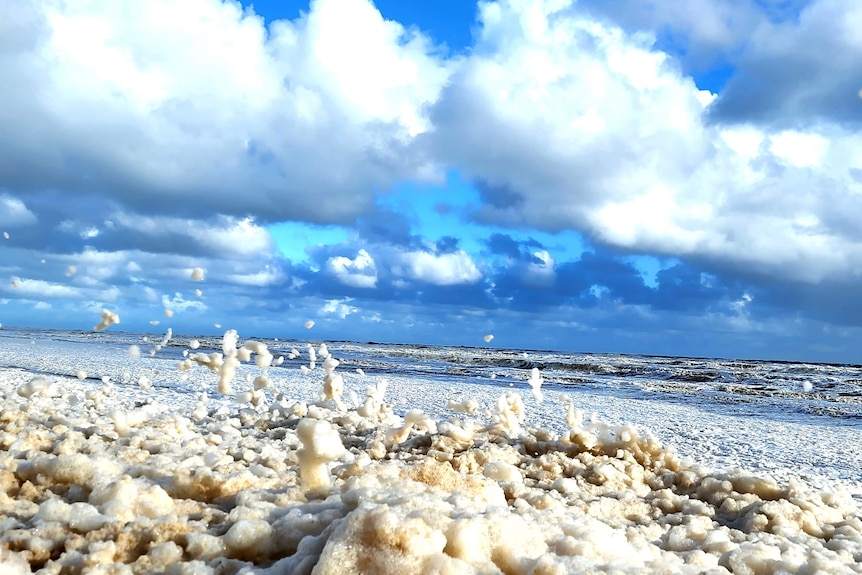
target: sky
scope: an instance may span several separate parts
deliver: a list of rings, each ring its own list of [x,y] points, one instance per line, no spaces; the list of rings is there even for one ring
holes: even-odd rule
[[[0,0],[0,287],[0,325],[89,330],[106,308],[122,319],[112,330],[214,334],[233,327],[242,336],[464,345],[507,348],[862,363],[862,41],[862,4],[855,0],[513,0],[471,2],[154,0],[148,2]],[[205,271],[202,282],[190,279],[195,267]]]

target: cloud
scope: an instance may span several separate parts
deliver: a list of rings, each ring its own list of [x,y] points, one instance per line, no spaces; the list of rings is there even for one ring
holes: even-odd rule
[[[342,283],[349,286],[361,288],[372,288],[376,286],[377,280],[377,273],[374,260],[365,249],[360,249],[353,260],[343,256],[338,256],[330,257],[327,261],[327,270]]]
[[[262,221],[293,220],[348,223],[373,204],[373,190],[404,178],[423,177],[434,169],[410,150],[411,138],[431,127],[424,108],[435,99],[450,73],[427,38],[383,17],[365,0],[317,0],[300,19],[275,21],[267,30],[262,19],[233,2],[205,0],[191,4],[159,1],[122,8],[108,4],[73,4],[47,0],[9,7],[16,16],[0,25],[4,41],[0,72],[9,88],[0,95],[0,119],[5,136],[0,143],[0,186],[38,196],[56,189],[99,196],[129,212],[157,214],[219,213],[239,219],[251,215]]]
[[[395,274],[409,279],[440,286],[446,286],[462,284],[473,284],[482,279],[482,274],[469,255],[463,249],[455,252],[436,254],[425,251],[412,251],[401,254],[399,266],[392,268]]]
[[[68,286],[58,284],[54,284],[43,280],[23,278],[14,278],[11,283],[12,288],[16,292],[10,294],[18,297],[37,298],[69,298],[78,299],[83,297],[81,290]],[[9,288],[3,287],[4,291],[10,293]]]
[[[285,280],[285,274],[278,268],[267,264],[264,269],[259,271],[240,274],[228,274],[223,277],[226,282],[238,285],[256,287],[262,287],[282,284]]]
[[[86,246],[239,259],[274,249],[265,223],[288,220],[350,225],[368,242],[398,243],[411,252],[423,249],[403,213],[379,207],[375,195],[397,182],[438,177],[446,169],[457,169],[473,181],[480,197],[469,213],[474,221],[493,226],[582,231],[594,242],[640,253],[691,258],[760,275],[778,274],[792,281],[819,281],[862,270],[858,228],[846,216],[862,207],[858,158],[862,136],[840,123],[850,116],[821,114],[816,125],[776,126],[763,114],[738,125],[729,110],[737,94],[754,95],[756,66],[792,70],[782,89],[771,91],[763,106],[792,118],[803,117],[809,99],[823,110],[838,110],[826,96],[844,92],[836,82],[853,82],[854,45],[833,54],[816,41],[830,34],[829,22],[852,23],[860,10],[848,1],[822,0],[783,15],[752,2],[650,3],[641,8],[630,2],[488,2],[480,5],[475,48],[467,55],[446,61],[429,38],[385,19],[365,0],[317,0],[301,18],[264,25],[262,19],[230,2],[203,0],[192,9],[155,1],[124,11],[108,5],[47,2],[21,5],[5,45],[0,72],[15,88],[0,95],[0,119],[8,136],[0,144],[0,184],[11,213],[67,230],[67,237],[17,231],[22,244],[75,252]],[[686,53],[707,46],[739,54],[741,70],[719,99],[697,87],[661,34],[682,35]],[[822,81],[806,83],[805,58],[811,58]],[[739,151],[740,133],[747,131],[761,144]],[[81,202],[64,202],[71,215],[58,210],[59,191]],[[350,280],[368,287],[373,280],[359,277]],[[798,21],[774,21],[800,12]],[[851,42],[838,33],[832,43]]]
[[[532,261],[529,262],[525,271],[525,281],[541,285],[552,285],[556,279],[555,264],[555,260],[547,250],[538,250],[532,254]]]
[[[17,299],[56,300],[91,300],[101,302],[113,302],[117,301],[121,293],[120,289],[115,286],[70,286],[39,279],[21,278],[16,277],[11,280],[9,284],[0,285],[0,292]]]
[[[22,200],[2,193],[0,196],[0,226],[7,227],[14,227],[36,223],[37,219],[34,213],[29,210]]]
[[[319,313],[327,315],[334,315],[341,319],[345,319],[349,315],[358,312],[359,308],[347,304],[351,299],[347,298],[343,300],[329,300],[320,308]]]
[[[161,295],[161,303],[164,308],[173,312],[184,311],[191,309],[201,311],[207,310],[206,304],[199,300],[188,300],[179,292],[175,292],[172,298],[165,294]]]
[[[580,0],[579,6],[598,19],[613,22],[631,33],[659,34],[667,50],[681,56],[682,61],[690,67],[701,69],[725,59],[726,55],[738,52],[744,45],[758,25],[770,19],[781,20],[795,16],[794,5],[808,0],[794,0],[779,2],[758,2],[754,0]]]
[[[116,233],[114,238],[106,240],[127,247],[135,246],[150,251],[168,251],[174,253],[204,254],[230,259],[245,258],[251,255],[271,252],[274,247],[274,242],[269,232],[249,218],[237,219],[223,216],[215,218],[210,221],[169,217],[130,215],[126,213],[114,212],[111,217]]]
[[[152,2],[131,6],[41,0],[10,5],[0,24],[0,76],[10,88],[0,91],[0,232],[8,227],[11,239],[0,239],[0,294],[30,319],[38,301],[54,306],[46,318],[72,322],[77,309],[100,310],[101,301],[115,302],[131,330],[135,319],[161,317],[162,293],[173,306],[203,309],[193,290],[202,288],[212,323],[247,322],[279,331],[286,317],[355,317],[342,325],[354,337],[365,337],[357,325],[398,340],[402,321],[417,333],[451,336],[451,323],[482,317],[482,331],[507,342],[503,324],[516,327],[535,317],[530,333],[539,343],[555,333],[638,333],[649,342],[664,329],[782,334],[782,316],[797,330],[862,324],[853,302],[862,284],[862,137],[859,133],[859,47],[854,34],[861,10],[850,0],[763,2],[756,0],[566,0],[481,2],[473,47],[450,59],[431,37],[384,19],[367,0],[317,0],[296,20],[264,20],[234,1]],[[315,245],[286,248],[275,222],[324,224],[333,235],[307,234]],[[698,89],[702,71],[731,75],[720,94]],[[190,282],[189,269],[206,267],[206,282]],[[177,314],[172,320],[188,327],[196,314]],[[436,198],[416,197],[432,188]]]
[[[862,212],[862,185],[852,175],[862,151],[862,135],[838,124],[821,124],[789,131],[760,126],[721,125],[707,120],[715,96],[698,89],[669,55],[657,49],[650,35],[628,34],[610,22],[598,22],[568,4],[519,4],[503,1],[481,5],[481,27],[473,55],[459,68],[431,111],[436,130],[422,137],[436,155],[474,180],[481,202],[471,213],[476,222],[512,228],[535,228],[551,232],[578,228],[594,242],[634,252],[690,258],[760,277],[777,274],[791,281],[817,282],[846,275],[862,276],[862,246],[857,229],[842,214]],[[740,148],[745,130],[760,145]]]
[[[768,124],[779,128],[802,129],[824,122],[837,122],[858,128],[862,123],[862,113],[858,93],[862,85],[862,71],[858,65],[862,55],[862,46],[858,41],[858,31],[862,25],[862,5],[852,0],[816,0],[802,8],[797,19],[780,22],[763,22],[751,32],[744,51],[739,58],[738,70],[710,111],[711,118],[716,122]]]

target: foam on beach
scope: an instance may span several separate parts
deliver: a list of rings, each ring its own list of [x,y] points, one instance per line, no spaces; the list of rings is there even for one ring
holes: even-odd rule
[[[0,574],[249,574],[438,573],[442,574],[691,573],[858,573],[862,558],[862,520],[853,499],[839,492],[816,492],[799,482],[778,483],[738,471],[706,471],[632,427],[587,420],[572,404],[558,406],[564,433],[533,428],[519,389],[505,391],[484,414],[475,398],[450,401],[448,415],[436,419],[417,409],[395,414],[385,380],[375,379],[360,397],[345,398],[339,363],[325,346],[306,348],[310,363],[294,373],[320,389],[319,401],[305,401],[287,396],[267,377],[274,358],[265,343],[239,340],[236,332],[228,331],[219,351],[191,353],[181,364],[187,371],[200,370],[213,383],[191,406],[161,402],[160,391],[125,376],[106,381],[65,377],[50,379],[19,370],[0,372]],[[149,392],[147,403],[128,405],[123,389]],[[250,394],[241,402],[210,401],[208,393]],[[540,394],[541,374],[532,373],[525,387]],[[258,377],[234,380],[239,367],[258,370]]]

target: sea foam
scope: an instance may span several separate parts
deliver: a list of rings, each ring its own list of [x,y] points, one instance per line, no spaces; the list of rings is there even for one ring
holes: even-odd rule
[[[168,389],[138,386],[134,377],[117,377],[110,390],[100,381],[69,376],[42,380],[20,369],[0,373],[0,573],[166,573],[170,574],[407,573],[856,573],[862,558],[862,520],[851,496],[833,491],[818,492],[797,481],[780,483],[737,470],[706,470],[631,425],[613,425],[585,417],[573,404],[558,404],[559,433],[534,427],[519,388],[453,400],[437,419],[417,410],[393,411],[393,392],[379,376],[362,376],[366,396],[344,401],[334,385],[340,363],[327,348],[307,347],[310,363],[293,375],[318,388],[318,399],[309,401],[284,395],[270,373],[272,353],[262,342],[240,343],[237,333],[228,331],[220,351],[202,351],[182,361],[186,370],[210,389],[186,404],[161,401]],[[523,389],[539,391],[542,376],[532,372]],[[258,369],[257,376],[237,383],[235,372]],[[130,405],[128,394],[146,395],[145,405]],[[85,369],[101,373],[97,358]],[[234,371],[222,369],[229,357]]]

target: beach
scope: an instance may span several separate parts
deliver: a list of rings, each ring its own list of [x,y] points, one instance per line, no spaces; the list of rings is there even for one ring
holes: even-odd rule
[[[256,341],[231,332],[210,341],[159,336],[9,332],[0,339],[0,574],[464,573],[859,573],[862,568],[862,525],[859,502],[860,430],[853,411],[823,423],[809,415],[754,419],[733,407],[704,412],[695,402],[665,401],[627,392],[567,383],[541,353],[525,352],[525,358],[540,358],[543,369],[483,367],[438,377],[409,367],[436,350],[415,350],[383,371],[365,349],[344,343]]]

